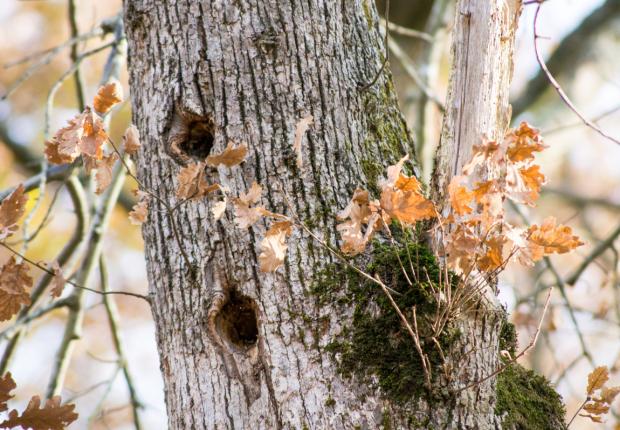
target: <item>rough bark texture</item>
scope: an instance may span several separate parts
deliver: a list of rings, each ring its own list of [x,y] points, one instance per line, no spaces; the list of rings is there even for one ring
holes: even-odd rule
[[[263,202],[271,211],[297,215],[327,242],[337,243],[335,215],[358,185],[373,189],[384,168],[414,148],[398,108],[390,77],[385,73],[369,91],[360,90],[378,71],[384,53],[374,4],[367,0],[319,1],[193,1],[125,0],[125,13],[134,117],[144,144],[137,160],[142,181],[171,205],[175,204],[176,175],[183,164],[222,150],[230,140],[249,144],[249,159],[240,167],[207,170],[207,180],[229,186],[232,196],[246,191],[254,180],[264,186]],[[426,417],[425,427],[486,429],[495,427],[493,380],[442,404],[399,406],[368,385],[341,376],[325,346],[349,323],[350,313],[339,314],[329,304],[320,306],[310,292],[314,272],[333,261],[329,254],[299,230],[292,235],[285,267],[274,274],[261,274],[257,268],[258,242],[268,225],[262,222],[246,230],[235,227],[231,207],[219,223],[210,214],[211,200],[202,200],[182,205],[174,214],[182,236],[180,244],[175,240],[168,215],[154,202],[143,230],[150,287],[171,429],[296,429],[415,428],[413,417]],[[494,135],[503,112],[509,64],[493,58],[492,48],[512,46],[512,10],[503,8],[504,1],[463,1],[459,8],[470,14],[466,22],[458,15],[457,39],[467,24],[468,43],[457,50],[457,66],[468,70],[464,79],[469,83],[458,107],[453,90],[442,149],[449,152],[453,135],[470,146],[480,130]],[[460,347],[466,358],[455,379],[469,382],[485,375],[496,364],[497,324],[483,315],[463,323],[466,328]],[[303,146],[304,166],[297,169],[292,143],[296,121],[309,114],[315,118]],[[463,105],[487,114],[474,118],[464,117]],[[178,246],[188,254],[193,267],[187,267]],[[466,49],[468,63],[462,65],[459,49]]]

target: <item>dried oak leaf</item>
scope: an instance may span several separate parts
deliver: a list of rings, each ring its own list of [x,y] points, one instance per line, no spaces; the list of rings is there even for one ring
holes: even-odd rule
[[[599,423],[603,423],[603,421],[601,417],[592,415],[584,414],[579,414],[580,416],[588,418],[593,422]]]
[[[148,216],[148,207],[150,200],[151,196],[147,193],[143,191],[139,190],[134,190],[134,195],[138,196],[138,201],[132,208],[128,215],[131,224],[136,225],[140,225],[145,222]]]
[[[63,430],[78,418],[78,414],[74,412],[75,405],[71,404],[61,405],[61,400],[60,396],[55,396],[47,400],[42,408],[39,396],[33,396],[25,409],[20,416],[17,410],[12,410],[9,414],[9,418],[0,424],[0,428],[11,428],[20,426],[24,429],[41,430]]]
[[[292,224],[290,221],[280,221],[274,223],[270,229],[266,232],[265,236],[261,242],[260,247],[261,252],[259,255],[260,270],[263,272],[272,272],[282,265],[286,255],[287,247],[286,238],[290,235]]]
[[[587,412],[591,414],[598,415],[602,415],[606,414],[609,410],[610,406],[602,402],[589,402],[584,405],[583,409]]]
[[[586,391],[589,396],[593,395],[595,391],[602,388],[609,379],[609,371],[607,366],[599,366],[594,369],[588,376],[588,382]]]
[[[7,401],[14,397],[10,392],[17,387],[12,377],[10,372],[7,372],[0,380],[0,412],[3,412],[9,409],[8,408]]]
[[[374,212],[370,203],[368,191],[361,189],[356,189],[349,203],[337,216],[338,219],[347,221],[337,225],[337,230],[340,232],[343,243],[341,249],[345,254],[355,255],[363,252],[367,244],[377,227],[378,216],[372,216],[377,214],[376,209]],[[365,225],[367,225],[365,233],[363,230]]]
[[[508,144],[507,149],[507,156],[510,161],[514,163],[531,160],[534,158],[534,152],[542,152],[547,146],[543,142],[538,130],[529,126],[526,122],[522,122],[517,130],[510,130],[507,134],[505,138]]]
[[[124,151],[128,154],[132,155],[136,153],[140,149],[141,145],[140,141],[139,132],[136,126],[132,124],[128,127],[123,136],[123,141]]]
[[[53,164],[62,164],[72,162],[80,155],[91,157],[99,161],[103,156],[103,145],[108,137],[105,131],[101,118],[92,112],[90,107],[86,107],[84,111],[69,121],[69,125],[59,130],[50,140],[45,143],[45,154],[49,162]]]
[[[297,156],[296,162],[298,168],[301,168],[303,163],[302,144],[303,138],[310,125],[314,124],[313,123],[313,116],[309,115],[299,120],[296,125],[295,132],[293,148]]]
[[[206,160],[206,164],[212,167],[216,167],[221,164],[230,167],[240,164],[245,158],[247,154],[247,145],[243,144],[237,146],[233,146],[233,142],[229,142],[225,150],[218,154],[208,156]]]
[[[5,321],[10,319],[20,310],[21,306],[30,304],[30,297],[26,290],[32,286],[33,280],[28,274],[30,268],[24,263],[16,263],[16,259],[13,255],[0,269],[0,321]]]
[[[211,211],[216,221],[220,219],[222,219],[221,218],[225,212],[227,204],[227,201],[225,197],[224,199],[213,204]]]
[[[182,199],[198,199],[204,197],[209,193],[217,191],[221,187],[217,184],[208,184],[204,175],[204,171],[205,165],[203,161],[198,163],[191,163],[181,169],[177,176],[177,179],[179,183],[177,190],[177,196]]]
[[[535,245],[542,246],[545,254],[558,253],[566,253],[584,244],[577,236],[573,235],[570,227],[562,225],[556,225],[556,219],[551,216],[544,220],[541,226],[534,225],[529,228],[528,232],[529,236],[528,240]]]
[[[112,182],[112,170],[115,163],[118,159],[117,153],[112,153],[102,158],[97,164],[96,167],[96,173],[95,177],[96,187],[95,193],[100,194],[104,192]]]
[[[474,151],[470,162],[465,165],[462,169],[463,175],[471,175],[477,166],[485,165],[493,169],[498,166],[503,158],[503,152],[501,149],[500,145],[497,141],[489,140],[485,140],[479,145],[474,145],[472,149]]]
[[[58,262],[56,261],[52,264],[51,269],[54,274],[51,284],[52,285],[51,292],[52,297],[57,298],[61,296],[66,283],[66,279],[65,279],[61,268]]]
[[[122,85],[116,80],[111,80],[110,82],[100,87],[96,95],[95,96],[93,105],[95,110],[101,114],[105,114],[115,105],[123,101],[123,92]]]
[[[263,215],[267,213],[263,207],[259,206],[251,206],[259,202],[262,194],[262,188],[255,181],[247,193],[243,193],[237,198],[232,199],[235,210],[235,221],[239,228],[247,228],[257,222]]]
[[[506,237],[499,235],[501,236],[494,236],[485,242],[487,249],[485,254],[477,260],[477,265],[480,270],[486,272],[491,272],[496,270],[504,264],[503,252],[506,241]]]
[[[13,192],[0,203],[0,241],[12,235],[17,229],[17,223],[22,216],[23,216],[28,198],[24,191],[25,190],[23,184],[20,184]]]
[[[610,404],[612,403],[618,394],[620,394],[620,386],[616,386],[612,387],[603,387],[601,391],[601,395],[600,396],[602,401],[607,403]]]
[[[435,217],[436,213],[433,203],[427,199],[418,192],[410,191],[393,190],[386,187],[382,192],[380,200],[381,208],[391,217],[405,224],[413,224],[418,221]]]
[[[507,170],[506,185],[506,189],[508,197],[517,202],[529,205],[534,206],[536,200],[538,199],[541,187],[546,181],[545,177],[540,171],[540,166],[536,165],[532,165],[528,167],[518,168],[515,166],[509,166]]]
[[[469,205],[474,197],[474,193],[468,190],[466,186],[460,185],[465,178],[462,176],[455,176],[451,181],[448,188],[449,195],[452,208],[458,215],[464,215],[472,213],[472,209]]]

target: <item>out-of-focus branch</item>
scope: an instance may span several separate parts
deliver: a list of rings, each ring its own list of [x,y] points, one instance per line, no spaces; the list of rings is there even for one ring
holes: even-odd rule
[[[620,225],[618,225],[614,231],[604,240],[598,243],[596,247],[592,251],[575,270],[572,274],[567,277],[566,282],[569,285],[574,285],[582,274],[591,263],[608,249],[612,247],[615,241],[620,235]]]
[[[585,117],[578,109],[565,92],[559,83],[551,73],[548,68],[546,63],[540,51],[539,44],[539,39],[542,38],[538,32],[538,19],[543,2],[539,2],[534,17],[533,25],[534,31],[534,50],[537,61],[542,71],[551,85],[556,91],[566,106],[589,127],[605,138],[617,144],[620,144],[620,140],[619,140],[608,134],[599,127],[592,121]],[[617,0],[615,3],[618,4]]]
[[[620,2],[616,0],[607,0],[604,4],[585,18],[577,28],[562,40],[547,62],[548,68],[554,73],[556,77],[560,77],[566,73],[575,69],[576,63],[587,51],[591,49],[593,40],[615,20],[620,16]],[[544,92],[548,87],[548,80],[544,71],[540,70],[528,83],[518,98],[512,103],[513,109],[513,117],[518,116],[530,107]]]
[[[391,33],[403,36],[408,37],[419,39],[429,43],[433,43],[433,36],[427,33],[416,30],[398,25],[393,22],[389,22],[389,28]],[[382,19],[384,30],[387,24],[385,19]]]
[[[88,235],[88,210],[87,203],[83,188],[79,180],[74,176],[69,179],[67,185],[72,202],[76,213],[77,223],[72,237],[59,254],[56,259],[60,267],[63,267],[73,256],[82,242]],[[48,272],[44,272],[37,284],[33,289],[31,293],[31,304],[20,311],[18,315],[18,320],[25,317],[36,303],[53,279],[53,275]],[[4,352],[0,361],[0,373],[4,374],[6,371],[17,345],[20,341],[22,336],[22,331],[17,331],[10,340]]]
[[[589,205],[601,206],[606,209],[617,211],[620,211],[620,204],[604,198],[598,197],[586,197],[561,188],[556,188],[544,187],[542,190],[542,194],[554,194],[566,200],[575,206],[582,207]]]
[[[107,315],[114,346],[118,356],[119,364],[121,366],[126,383],[130,398],[134,423],[136,430],[142,430],[138,409],[142,408],[142,405],[138,398],[133,377],[128,367],[128,361],[120,335],[119,326],[119,316],[117,307],[114,299],[108,295],[103,295],[103,301]],[[108,273],[105,258],[101,255],[99,263],[100,278],[101,288],[103,292],[109,291]]]

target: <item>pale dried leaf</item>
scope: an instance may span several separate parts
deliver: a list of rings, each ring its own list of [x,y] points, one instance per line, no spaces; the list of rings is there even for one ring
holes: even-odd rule
[[[274,223],[272,227],[266,232],[265,236],[261,242],[260,247],[261,252],[259,256],[260,270],[263,272],[272,272],[282,265],[285,258],[287,249],[286,238],[291,233],[291,221],[282,221]]]
[[[23,184],[20,184],[13,192],[0,203],[0,241],[12,235],[17,229],[17,223],[24,213],[26,204],[28,200]]]
[[[112,172],[114,165],[118,159],[117,153],[112,153],[102,158],[97,164],[95,179],[96,185],[95,194],[101,194],[108,188],[112,181]]]
[[[111,80],[110,82],[100,87],[94,99],[93,105],[95,110],[101,114],[105,114],[115,105],[123,101],[123,89],[121,84],[116,80]]]
[[[228,143],[228,144],[225,150],[218,154],[208,156],[205,163],[209,166],[216,167],[221,164],[230,167],[240,164],[245,158],[247,154],[247,145],[243,144],[235,147],[232,141]]]
[[[140,141],[139,132],[136,126],[132,124],[128,127],[123,136],[124,151],[128,154],[132,155],[136,153],[140,149],[141,145]]]
[[[5,321],[10,319],[20,310],[21,306],[30,304],[30,296],[27,291],[32,286],[33,280],[29,275],[29,267],[24,263],[16,263],[16,259],[13,255],[0,269],[0,321]]]
[[[54,275],[51,282],[51,294],[53,298],[57,298],[61,296],[66,283],[66,279],[65,279],[61,268],[58,262],[56,260],[51,266],[51,270],[53,271]]]
[[[150,195],[145,192],[140,190],[136,190],[135,193],[139,199],[137,203],[133,206],[132,210],[128,214],[131,224],[136,225],[140,225],[147,221],[148,213],[148,208],[150,200]]]
[[[313,116],[309,115],[299,120],[296,125],[294,140],[293,149],[297,156],[296,162],[298,168],[302,168],[303,160],[302,144],[303,138],[310,125],[313,124]]]
[[[211,210],[215,220],[217,221],[218,220],[222,217],[226,210],[227,205],[227,201],[225,197],[224,199],[213,204]]]
[[[597,390],[602,388],[609,379],[609,371],[607,366],[599,366],[594,369],[588,376],[588,383],[586,391],[589,396],[590,396]]]

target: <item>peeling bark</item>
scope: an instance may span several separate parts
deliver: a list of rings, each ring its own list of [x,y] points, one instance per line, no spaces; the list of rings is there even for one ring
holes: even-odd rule
[[[173,207],[176,203],[176,175],[182,165],[224,148],[230,140],[248,144],[249,158],[239,167],[207,170],[207,180],[229,187],[233,196],[246,191],[254,180],[264,186],[263,202],[270,211],[296,215],[328,243],[338,243],[335,215],[358,185],[372,189],[385,167],[414,149],[398,107],[391,79],[387,72],[367,91],[362,90],[380,68],[384,52],[375,6],[368,0],[325,1],[178,1],[124,0],[134,121],[144,141],[137,161],[140,179]],[[154,202],[143,232],[170,429],[337,429],[414,428],[418,415],[437,428],[495,428],[493,380],[442,405],[397,405],[370,386],[342,377],[324,347],[349,323],[350,314],[338,314],[330,305],[319,306],[310,293],[313,273],[333,261],[331,255],[299,230],[292,235],[286,265],[274,274],[261,274],[258,269],[258,240],[268,226],[262,222],[244,231],[234,225],[231,207],[218,223],[209,212],[213,201],[203,200],[182,205],[174,214],[182,239],[177,244],[165,209]],[[513,46],[501,1],[461,1],[460,9],[470,4],[468,57],[486,40],[485,56],[466,59],[467,83],[479,72],[481,82],[470,83],[461,96],[471,106],[489,102],[481,111],[497,115],[471,118],[461,112],[452,92],[443,149],[439,162],[451,167],[468,154],[454,158],[451,141],[466,142],[480,131],[497,134],[497,118],[504,114],[503,97],[509,83],[507,65],[492,57],[494,46]],[[468,322],[471,327],[460,348],[480,347],[472,363],[457,370],[457,379],[468,380],[484,375],[496,363],[497,325],[482,314]],[[303,143],[304,164],[299,170],[292,146],[296,121],[308,115],[315,117]],[[182,246],[193,265],[188,268],[178,246]],[[457,68],[464,66],[457,55]]]

